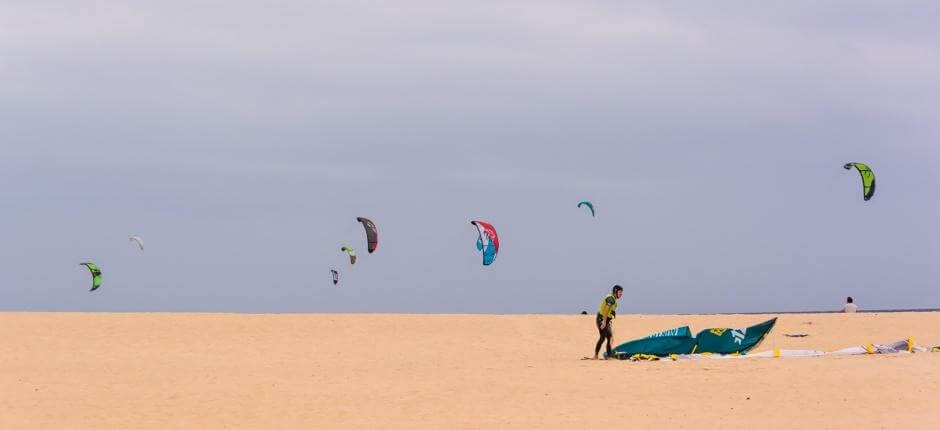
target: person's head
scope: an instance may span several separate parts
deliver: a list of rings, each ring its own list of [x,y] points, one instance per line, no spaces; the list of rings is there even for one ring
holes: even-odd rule
[[[623,293],[623,289],[620,285],[616,285],[612,288],[612,292],[615,297],[619,299],[622,295]]]
[[[847,296],[846,302],[849,303],[853,303],[853,299],[850,295],[848,298]]]

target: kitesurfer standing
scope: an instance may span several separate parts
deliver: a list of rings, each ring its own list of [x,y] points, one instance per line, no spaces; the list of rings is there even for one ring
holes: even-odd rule
[[[612,319],[616,317],[617,300],[622,297],[623,289],[620,285],[615,285],[612,289],[612,293],[604,297],[601,302],[596,318],[596,324],[600,336],[596,344],[595,350],[594,359],[598,359],[599,352],[602,345],[606,340],[606,347],[607,357],[611,356],[612,328]]]

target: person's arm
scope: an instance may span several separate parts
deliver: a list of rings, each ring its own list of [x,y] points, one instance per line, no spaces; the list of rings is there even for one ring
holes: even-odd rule
[[[604,305],[602,308],[602,312],[603,320],[601,326],[602,330],[609,322],[612,316],[613,310],[612,312],[611,306],[615,303],[615,299],[608,297],[605,301]]]
[[[615,318],[615,312],[612,307],[616,304],[616,300],[612,297],[608,296],[605,301],[605,317],[609,320]]]

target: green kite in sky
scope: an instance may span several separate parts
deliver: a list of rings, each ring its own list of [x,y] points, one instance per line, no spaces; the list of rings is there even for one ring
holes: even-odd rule
[[[356,251],[352,248],[350,247],[345,246],[341,247],[341,251],[342,251],[348,255],[350,260],[350,264],[355,264],[357,257]]]
[[[855,162],[851,162],[844,165],[844,169],[849,170],[853,167],[857,169],[861,176],[863,188],[863,199],[866,201],[870,200],[875,191],[875,176],[872,170],[866,164]]]
[[[88,291],[94,291],[101,286],[102,282],[102,274],[100,268],[94,263],[86,262],[79,264],[88,268],[92,276],[92,288]]]

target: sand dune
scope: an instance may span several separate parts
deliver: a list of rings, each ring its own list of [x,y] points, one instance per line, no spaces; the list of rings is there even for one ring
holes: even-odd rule
[[[284,315],[208,314],[0,313],[0,428],[286,428],[646,428],[940,428],[940,353],[905,355],[644,363],[579,360],[592,352],[594,340],[593,316],[489,315],[288,314]],[[913,336],[920,345],[940,345],[940,313],[897,313],[889,314],[784,314],[759,350],[778,348],[831,350],[866,343],[884,343]],[[687,323],[695,330],[717,326],[744,327],[767,319],[767,315],[679,316],[624,316],[615,323],[618,342]],[[807,338],[787,338],[783,333],[807,333]]]

